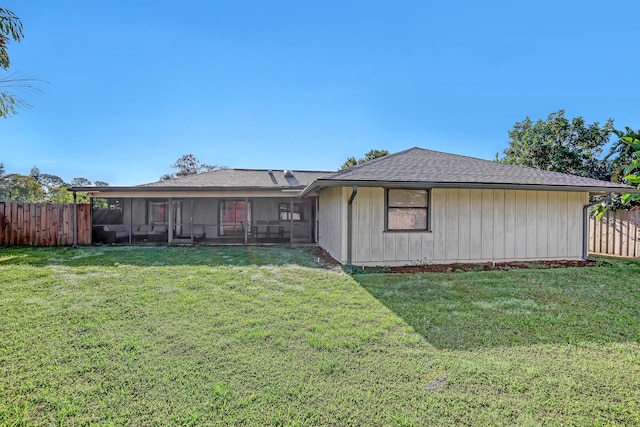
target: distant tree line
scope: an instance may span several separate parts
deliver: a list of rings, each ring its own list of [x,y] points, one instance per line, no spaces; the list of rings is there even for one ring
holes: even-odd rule
[[[81,177],[74,178],[69,182],[65,181],[57,175],[42,173],[38,167],[34,166],[28,175],[23,175],[15,173],[6,174],[4,165],[0,162],[0,201],[9,201],[33,203],[73,203],[73,194],[67,191],[67,187],[78,186],[109,186],[107,182],[97,180],[93,183],[88,179]],[[78,192],[77,197],[78,203],[88,203],[89,199],[86,193]]]

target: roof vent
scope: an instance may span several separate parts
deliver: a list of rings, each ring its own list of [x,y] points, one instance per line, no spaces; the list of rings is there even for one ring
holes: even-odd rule
[[[284,176],[288,178],[290,178],[294,176],[291,170],[284,170]]]
[[[269,169],[268,172],[268,174],[273,184],[278,184],[277,180],[271,169]]]

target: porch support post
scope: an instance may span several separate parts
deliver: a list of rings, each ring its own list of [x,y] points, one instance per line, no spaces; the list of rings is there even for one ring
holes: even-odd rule
[[[248,242],[248,229],[250,225],[248,223],[248,197],[245,197],[244,202],[244,245],[247,246]]]
[[[94,199],[92,195],[89,199],[90,208],[89,209],[89,243],[91,246],[94,242],[93,241],[93,213]]]
[[[73,191],[73,244],[73,248],[77,247],[78,240],[77,235],[77,211],[78,207],[77,202],[77,195],[75,191]]]
[[[129,227],[129,243],[131,246],[132,242],[132,237],[133,217],[133,198],[130,198],[129,201],[130,222]]]
[[[168,242],[170,245],[173,241],[173,228],[174,224],[173,211],[173,201],[170,197],[168,200],[168,231],[167,229],[168,235]]]
[[[293,218],[294,214],[293,207],[293,197],[291,197],[290,200],[290,206],[289,210],[290,214],[290,244],[293,244],[293,234],[294,222]]]
[[[319,218],[319,196],[318,194],[315,198],[315,231],[314,235],[315,243],[318,244],[319,240],[319,223],[320,225]]]
[[[194,198],[190,199],[190,228],[191,232],[190,235],[191,243],[193,246],[194,242],[194,231],[193,229],[194,225],[193,221],[194,215]]]

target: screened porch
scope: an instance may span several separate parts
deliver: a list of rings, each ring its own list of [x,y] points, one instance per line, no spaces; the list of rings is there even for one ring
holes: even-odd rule
[[[213,245],[238,244],[242,245],[278,243],[282,244],[317,243],[316,229],[317,197],[311,196],[306,198],[280,197],[208,198],[204,197],[186,198],[95,198],[91,200],[92,242],[98,244],[209,244]]]

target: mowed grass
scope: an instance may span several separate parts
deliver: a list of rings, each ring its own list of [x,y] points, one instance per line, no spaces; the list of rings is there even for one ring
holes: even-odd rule
[[[407,275],[354,275],[318,269],[308,251],[279,248],[103,248],[67,249],[0,249],[0,425],[581,425],[640,425],[640,292],[640,263],[615,260],[595,268]]]

